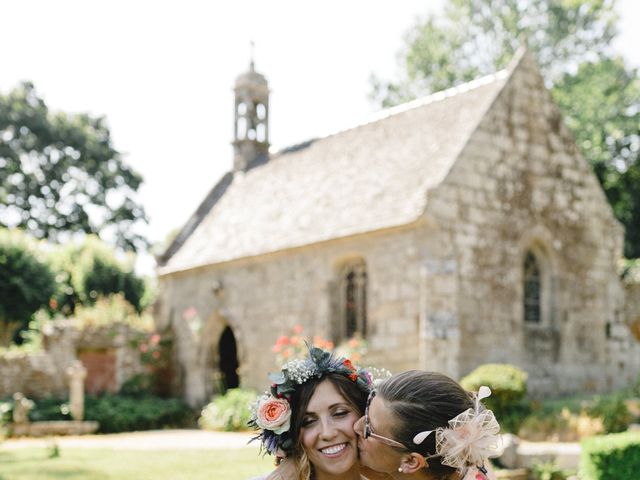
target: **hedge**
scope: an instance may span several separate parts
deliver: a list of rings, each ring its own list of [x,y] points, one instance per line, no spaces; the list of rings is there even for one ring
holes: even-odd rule
[[[493,410],[503,431],[516,432],[525,416],[529,413],[529,405],[524,402],[527,392],[527,373],[518,367],[508,364],[485,364],[480,366],[461,379],[460,384],[468,391],[477,392],[482,385],[488,386],[492,392],[491,396],[483,401],[487,408]]]
[[[617,480],[638,478],[640,470],[640,432],[635,431],[592,437],[583,440],[581,444],[581,458],[580,467],[581,477],[585,480]]]

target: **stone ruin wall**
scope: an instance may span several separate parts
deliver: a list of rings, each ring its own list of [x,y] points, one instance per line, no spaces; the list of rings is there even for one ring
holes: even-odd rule
[[[59,397],[67,397],[69,392],[67,370],[82,352],[99,352],[113,355],[115,366],[113,378],[108,382],[107,391],[113,393],[117,392],[125,381],[138,373],[144,372],[144,368],[140,361],[139,353],[130,343],[136,332],[123,325],[110,327],[87,329],[80,331],[67,321],[52,323],[44,333],[44,350],[36,353],[13,352],[0,357],[0,399],[12,397],[14,393],[19,392],[30,398]],[[87,377],[84,385],[91,385],[92,378]]]

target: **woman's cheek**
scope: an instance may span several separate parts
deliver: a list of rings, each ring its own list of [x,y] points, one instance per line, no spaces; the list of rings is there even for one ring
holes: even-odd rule
[[[314,436],[314,426],[308,427],[302,427],[300,431],[300,440],[303,446],[308,449],[312,449],[315,441]]]
[[[353,434],[354,438],[356,436],[355,431],[353,431],[355,423],[356,423],[359,418],[358,414],[353,413],[344,417],[345,426],[346,425],[347,425]]]

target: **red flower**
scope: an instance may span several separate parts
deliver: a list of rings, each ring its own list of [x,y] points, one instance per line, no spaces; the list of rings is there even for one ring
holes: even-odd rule
[[[343,361],[343,365],[351,371],[352,373],[347,376],[353,381],[356,382],[357,380],[357,370],[349,359],[344,359]]]

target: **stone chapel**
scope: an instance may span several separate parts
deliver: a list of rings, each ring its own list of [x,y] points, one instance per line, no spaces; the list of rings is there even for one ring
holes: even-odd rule
[[[622,255],[623,233],[594,174],[580,154],[530,54],[523,48],[504,71],[384,111],[363,124],[277,151],[269,151],[269,85],[252,64],[235,82],[234,168],[217,182],[159,260],[160,299],[157,307],[159,327],[173,330],[180,392],[193,405],[203,404],[222,387],[244,386],[262,390],[267,386],[267,373],[276,369],[271,345],[299,323],[306,332],[339,342],[357,333],[369,342],[368,360],[393,372],[416,368],[440,371],[458,379],[483,363],[506,361],[529,372],[529,391],[536,396],[611,390],[633,382],[640,368],[640,348],[624,322],[625,296],[618,275],[618,262]]]

